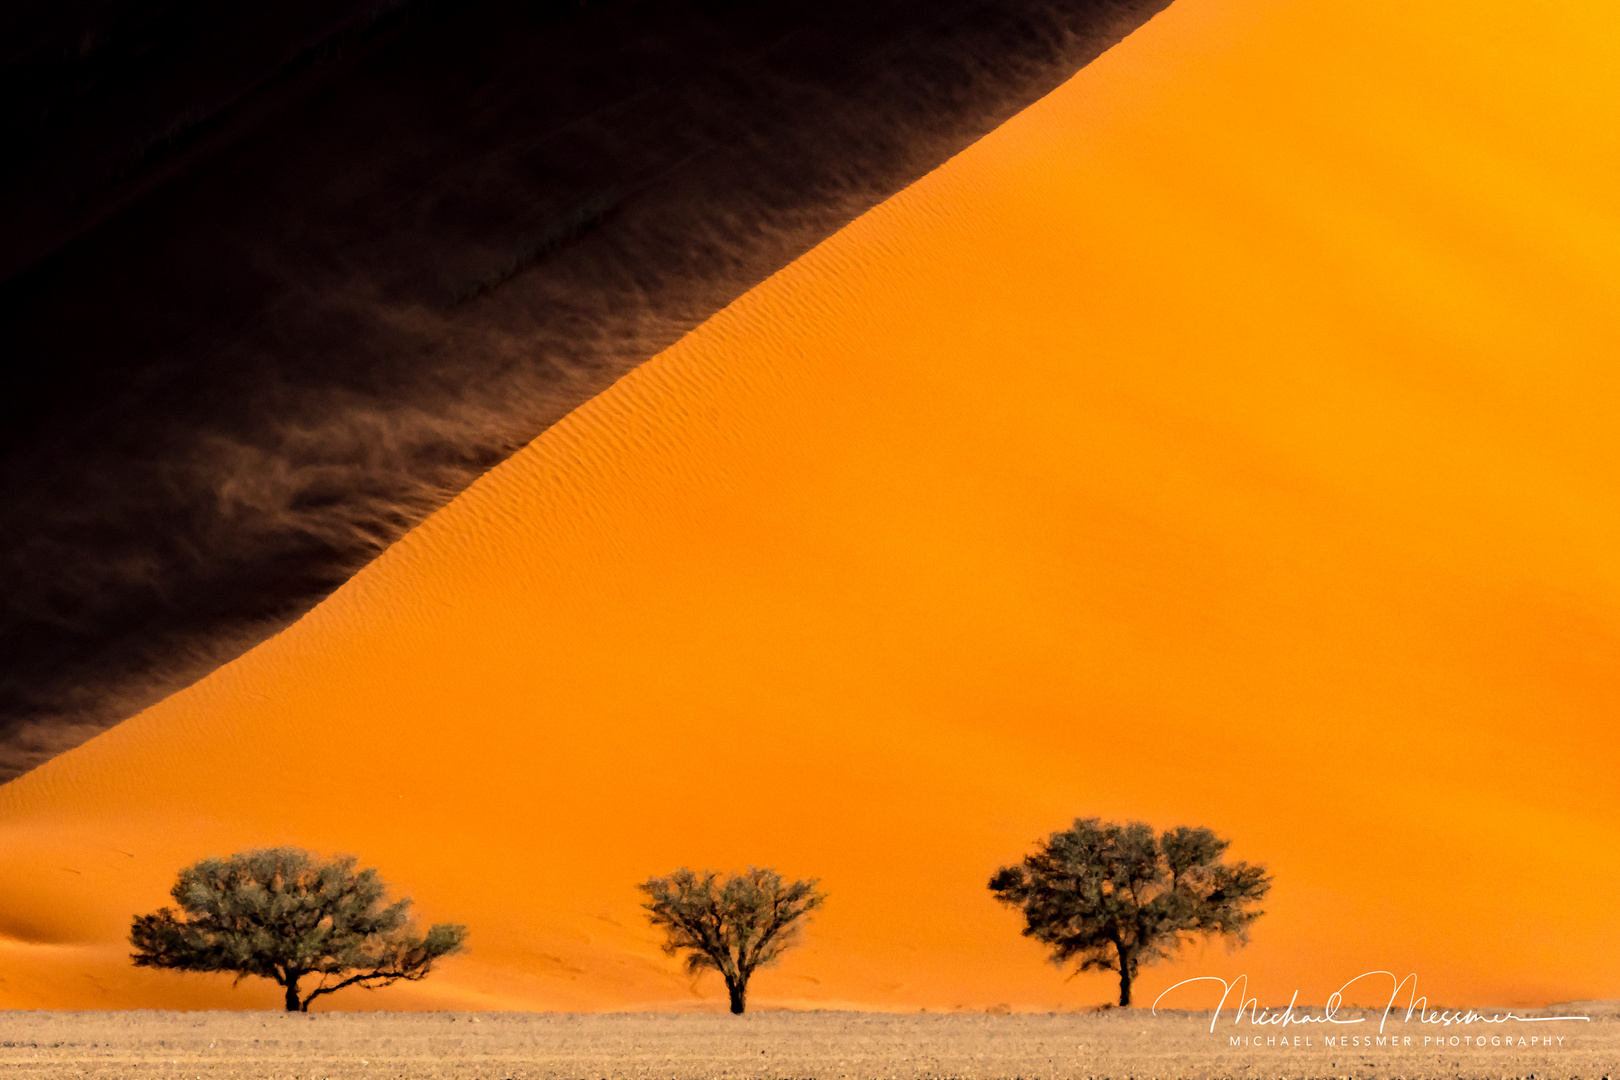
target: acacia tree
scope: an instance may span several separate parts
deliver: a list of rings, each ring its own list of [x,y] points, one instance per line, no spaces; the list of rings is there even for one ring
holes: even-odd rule
[[[683,867],[664,877],[651,878],[637,887],[650,898],[643,906],[652,925],[665,931],[664,953],[671,955],[684,951],[687,971],[694,976],[711,969],[721,973],[729,993],[732,1014],[745,1012],[748,981],[756,969],[772,964],[797,940],[801,919],[824,902],[827,896],[816,889],[818,878],[786,883],[774,869],[749,867],[746,871],[725,878],[707,869],[698,874]]]
[[[134,918],[130,938],[135,966],[199,972],[234,972],[237,984],[247,975],[269,978],[284,988],[286,1011],[307,1011],[313,999],[356,984],[369,988],[426,978],[437,959],[463,949],[467,928],[456,924],[437,924],[418,937],[410,924],[408,897],[385,904],[386,887],[374,869],[356,870],[356,860],[348,855],[325,859],[296,848],[274,848],[206,859],[180,871],[171,893],[182,913],[167,908]],[[320,981],[300,998],[300,981],[313,975]]]
[[[1247,943],[1247,927],[1264,912],[1251,907],[1265,897],[1272,883],[1263,866],[1221,861],[1229,842],[1205,828],[1177,827],[1156,837],[1150,826],[1139,822],[1124,824],[1077,818],[1071,829],[1054,833],[1019,865],[1000,868],[988,885],[999,901],[1021,909],[1026,923],[1023,933],[1050,947],[1052,962],[1059,966],[1078,959],[1078,970],[1118,970],[1120,977],[1120,1006],[1130,1006],[1132,983],[1140,966],[1171,956],[1189,937],[1229,936],[1235,944]]]

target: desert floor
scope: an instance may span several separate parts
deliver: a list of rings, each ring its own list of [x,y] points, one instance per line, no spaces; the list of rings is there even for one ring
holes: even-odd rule
[[[712,1014],[352,1013],[287,1014],[239,1012],[0,1012],[0,1066],[8,1077],[499,1078],[675,1078],[1080,1077],[1111,1078],[1232,1077],[1551,1078],[1620,1076],[1620,1004],[1608,1002],[1565,1007],[1593,1018],[1588,1022],[1481,1024],[1447,1028],[1391,1020],[1386,1033],[1412,1038],[1412,1046],[1366,1050],[1325,1046],[1316,1024],[1282,1029],[1233,1025],[1226,1014],[1212,1035],[1209,1013],[1150,1014],[1145,1010],[1083,1014],[893,1014],[842,1012],[760,1012],[739,1018]],[[1438,1048],[1432,1039],[1463,1031],[1487,1037],[1487,1045]],[[1515,1046],[1491,1048],[1488,1039],[1512,1029]],[[1376,1035],[1377,1013],[1365,1023],[1340,1030]],[[1231,1036],[1261,1036],[1262,1046],[1231,1046]],[[1262,1042],[1288,1031],[1288,1049]]]

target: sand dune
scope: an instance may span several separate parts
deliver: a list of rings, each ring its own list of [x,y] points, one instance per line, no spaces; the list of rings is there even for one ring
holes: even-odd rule
[[[1620,31],[1611,12],[1578,2],[1547,6],[1182,0],[1039,104],[784,269],[493,471],[295,625],[198,684],[0,790],[0,1001],[13,1008],[272,1007],[274,987],[132,970],[124,941],[131,915],[163,903],[175,869],[201,856],[280,842],[359,855],[434,920],[469,923],[471,948],[419,986],[333,1000],[334,1007],[632,1010],[712,1003],[717,987],[685,979],[644,925],[633,883],[680,866],[767,864],[821,881],[831,897],[796,950],[751,987],[757,1006],[1068,1009],[1108,1000],[1108,974],[1066,980],[986,892],[990,873],[1078,814],[1213,826],[1278,881],[1247,950],[1210,949],[1141,973],[1143,1001],[1182,977],[1247,973],[1262,1001],[1319,1000],[1360,971],[1417,972],[1430,1001],[1482,1007],[1617,996],[1620,813],[1611,797],[1620,683],[1620,388],[1615,377],[1620,117]]]
[[[88,8],[49,4],[1,17],[0,138],[9,148],[0,171],[0,493],[0,779],[9,778],[177,690],[290,623],[478,475],[850,219],[917,178],[1050,90],[1168,0],[783,0],[766,5],[717,5],[675,0],[576,3],[302,0],[261,9],[124,0]]]

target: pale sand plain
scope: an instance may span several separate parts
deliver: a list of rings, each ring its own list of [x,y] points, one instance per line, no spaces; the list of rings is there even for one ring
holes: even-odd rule
[[[0,1012],[0,1067],[8,1077],[263,1078],[510,1078],[514,1080],[604,1080],[608,1078],[758,1078],[768,1080],[956,1077],[961,1078],[1327,1078],[1609,1078],[1620,1075],[1620,1003],[1602,1002],[1564,1008],[1593,1018],[1585,1023],[1469,1025],[1468,1035],[1565,1036],[1562,1044],[1521,1048],[1423,1045],[1423,1039],[1465,1030],[1391,1021],[1387,1031],[1412,1038],[1413,1045],[1369,1050],[1326,1047],[1319,1031],[1290,1026],[1289,1046],[1231,1046],[1232,1034],[1281,1037],[1281,1030],[1220,1022],[1212,1034],[1208,1012],[1150,1015],[1146,1010],[1044,1014],[897,1014],[850,1012],[761,1012],[738,1017],[720,1014],[370,1013],[159,1012]],[[1373,1032],[1377,1013],[1367,1023],[1342,1030]],[[1312,1041],[1295,1049],[1293,1033]]]

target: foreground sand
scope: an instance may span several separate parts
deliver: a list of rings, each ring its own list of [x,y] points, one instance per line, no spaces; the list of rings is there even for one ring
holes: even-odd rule
[[[1367,1052],[1324,1047],[1313,1030],[1311,1047],[1231,1047],[1231,1033],[1273,1035],[1272,1029],[1223,1025],[1211,1035],[1209,1013],[1150,1016],[1145,1012],[1087,1014],[947,1015],[834,1012],[759,1013],[740,1018],[708,1014],[333,1013],[13,1012],[0,1014],[0,1066],[8,1077],[383,1078],[679,1078],[1080,1077],[1113,1078],[1227,1077],[1594,1078],[1620,1075],[1620,1016],[1614,1003],[1587,1004],[1575,1010],[1594,1017],[1590,1023],[1473,1025],[1470,1032],[1565,1036],[1550,1048],[1423,1048],[1418,1024],[1390,1026],[1412,1036],[1415,1047]]]

